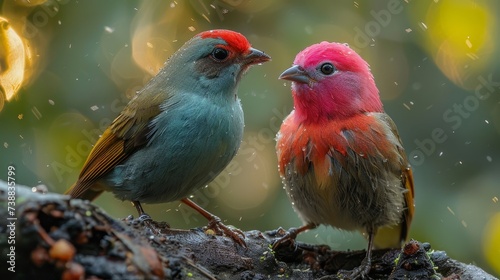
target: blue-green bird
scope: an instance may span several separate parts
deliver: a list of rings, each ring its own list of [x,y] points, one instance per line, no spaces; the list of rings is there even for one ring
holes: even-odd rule
[[[236,154],[242,139],[244,124],[242,108],[237,93],[238,85],[243,75],[250,66],[268,61],[270,57],[261,51],[254,49],[242,34],[227,30],[211,30],[196,35],[171,56],[160,71],[127,105],[120,114],[104,132],[93,148],[84,165],[77,181],[67,192],[71,197],[93,200],[104,191],[112,191],[118,199],[132,201],[142,217],[148,217],[141,208],[141,203],[161,203],[179,200],[195,209],[212,222],[208,223],[219,232],[224,232],[240,244],[245,244],[241,238],[222,224],[219,219],[206,211],[187,198],[190,194],[211,182],[229,163]]]

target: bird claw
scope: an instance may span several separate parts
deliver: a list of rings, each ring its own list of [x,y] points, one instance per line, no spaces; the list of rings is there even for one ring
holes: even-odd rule
[[[369,258],[368,261],[365,257],[362,262],[361,265],[357,267],[350,271],[342,270],[340,270],[338,274],[341,275],[347,279],[371,279],[368,275],[371,269],[371,261]]]
[[[153,223],[153,219],[147,214],[146,213],[142,213],[138,218],[138,220],[139,222],[144,224],[147,228],[151,230],[153,234],[157,235],[161,233],[161,229],[160,229]]]
[[[148,214],[144,213],[142,214],[138,217],[138,220],[141,222],[152,221],[152,219]]]
[[[296,249],[296,245],[295,240],[297,236],[298,232],[298,229],[296,228],[291,228],[287,231],[285,231],[285,233],[282,237],[277,240],[274,241],[272,245],[272,249],[275,250],[284,244],[285,244],[288,242],[290,242],[290,246],[295,247]]]
[[[245,248],[247,248],[246,242],[243,240],[245,237],[244,233],[240,230],[235,228],[236,229],[231,229],[224,225],[219,217],[215,216],[212,216],[212,217],[209,221],[207,228],[212,230],[218,235],[225,235],[230,237],[238,244]]]

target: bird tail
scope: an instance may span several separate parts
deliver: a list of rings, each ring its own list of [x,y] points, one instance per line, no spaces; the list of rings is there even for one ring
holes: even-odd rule
[[[100,195],[103,191],[98,189],[87,187],[86,188],[81,186],[82,185],[78,183],[80,182],[77,182],[71,186],[64,194],[71,196],[71,198],[77,198],[79,199],[92,201]]]
[[[399,248],[403,245],[407,238],[406,225],[402,223],[391,227],[383,227],[378,229],[374,239],[374,248],[378,249],[391,248]]]
[[[410,168],[406,168],[403,173],[403,183],[405,190],[404,194],[405,200],[405,210],[403,211],[403,215],[401,223],[391,227],[383,227],[378,229],[374,239],[374,248],[401,248],[406,241],[407,241],[410,227],[413,218],[414,212],[414,187],[412,170]]]

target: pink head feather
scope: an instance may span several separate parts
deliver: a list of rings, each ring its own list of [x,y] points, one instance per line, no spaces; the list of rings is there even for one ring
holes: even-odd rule
[[[378,91],[368,65],[355,51],[345,44],[337,43],[322,42],[308,47],[299,53],[294,60],[294,64],[302,67],[311,79],[309,84],[293,82],[292,87],[297,118],[315,122],[321,122],[331,119],[351,117],[356,114],[366,112],[383,112],[383,110]],[[322,64],[330,61],[337,70],[331,75],[322,75],[319,69]]]

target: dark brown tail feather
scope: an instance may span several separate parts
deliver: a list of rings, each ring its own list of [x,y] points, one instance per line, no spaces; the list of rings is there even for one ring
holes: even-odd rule
[[[103,191],[104,190],[95,190],[91,188],[86,188],[84,192],[77,193],[76,190],[80,190],[83,188],[76,188],[76,186],[77,182],[68,189],[65,193],[66,195],[70,195],[72,199],[73,198],[77,198],[79,199],[92,201],[98,197]]]

